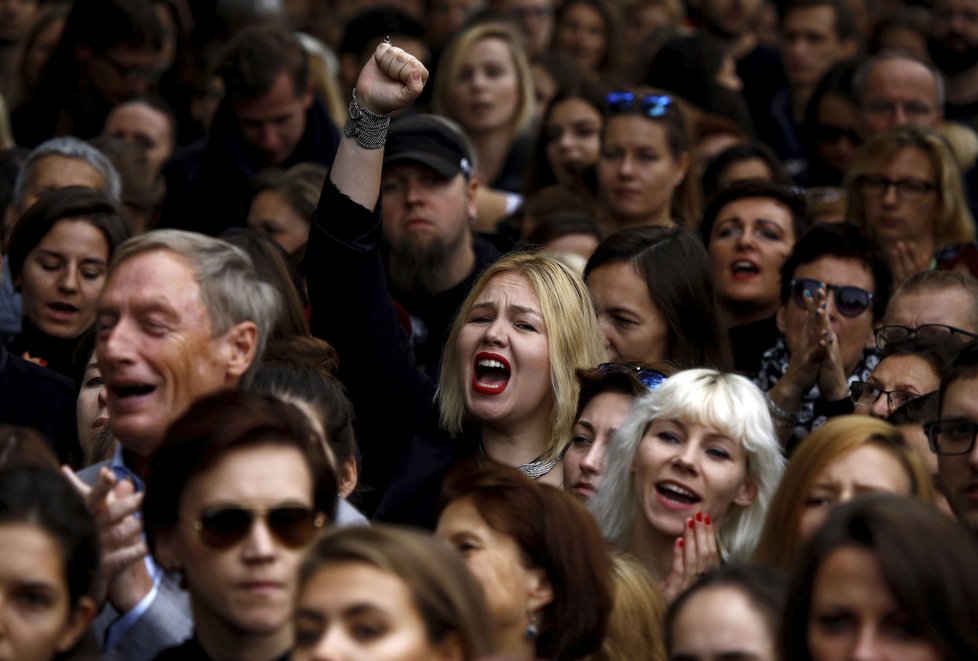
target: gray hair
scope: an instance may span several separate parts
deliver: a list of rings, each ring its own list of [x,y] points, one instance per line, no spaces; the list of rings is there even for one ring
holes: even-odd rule
[[[169,251],[186,260],[194,271],[204,303],[209,313],[214,337],[224,334],[234,325],[246,321],[254,322],[258,329],[258,343],[254,359],[242,378],[242,383],[246,385],[259,364],[270,331],[273,327],[280,312],[280,306],[276,290],[272,285],[259,279],[252,260],[244,250],[223,240],[193,232],[169,229],[151,231],[127,240],[115,252],[109,266],[109,275],[123,262],[141,254],[157,251]]]
[[[727,513],[717,521],[718,544],[724,559],[739,562],[749,558],[762,530],[767,509],[784,471],[785,463],[763,395],[759,389],[745,377],[712,369],[689,369],[671,376],[657,389],[637,400],[608,449],[606,472],[600,488],[588,503],[607,539],[625,549],[629,548],[635,517],[639,515],[632,471],[635,456],[651,422],[658,419],[688,421],[713,427],[742,446],[746,457],[747,477],[757,486],[757,497],[746,507],[731,505]]]
[[[102,192],[114,202],[119,205],[121,194],[121,181],[119,173],[109,159],[99,150],[82,140],[70,136],[50,139],[40,144],[29,153],[15,181],[11,199],[12,207],[20,212],[26,188],[34,176],[38,163],[47,156],[59,156],[84,161],[102,176],[104,183]]]
[[[869,58],[858,67],[853,78],[853,89],[858,103],[862,105],[866,81],[872,69],[885,62],[902,60],[918,64],[929,71],[934,81],[936,101],[936,109],[942,110],[945,102],[945,84],[943,76],[940,71],[930,64],[908,53],[900,51],[889,50],[880,52]]]

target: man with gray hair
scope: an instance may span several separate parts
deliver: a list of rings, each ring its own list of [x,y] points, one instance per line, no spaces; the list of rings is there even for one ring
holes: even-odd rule
[[[119,203],[121,192],[120,176],[110,161],[102,152],[85,142],[73,137],[62,137],[49,140],[39,145],[29,153],[15,180],[11,202],[8,207],[0,236],[5,254],[7,241],[13,226],[28,208],[47,190],[71,186],[87,186],[101,191],[115,203]],[[0,335],[6,341],[20,334],[22,311],[20,295],[15,292],[7,261],[4,260],[0,287]]]
[[[936,129],[944,119],[944,83],[939,72],[910,55],[897,52],[883,52],[867,60],[856,72],[853,83],[859,106],[860,132],[866,140],[897,126],[913,124]]]
[[[114,254],[96,310],[96,355],[105,385],[105,395],[113,431],[121,444],[112,459],[83,471],[75,481],[99,523],[103,554],[101,574],[108,604],[95,624],[103,636],[107,658],[148,659],[189,637],[192,629],[186,594],[154,564],[147,554],[138,513],[150,456],[163,440],[168,426],[202,396],[243,385],[259,362],[266,337],[280,309],[274,288],[258,278],[252,260],[240,249],[220,239],[178,230],[158,230],[129,239]]]

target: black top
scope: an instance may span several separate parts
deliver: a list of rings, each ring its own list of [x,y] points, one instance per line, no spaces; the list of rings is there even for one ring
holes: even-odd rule
[[[77,435],[75,408],[76,392],[69,380],[53,371],[13,355],[0,345],[0,423],[32,427],[43,434],[51,443],[59,461],[77,466],[82,457]]]
[[[411,317],[412,331],[412,345],[417,366],[432,377],[437,378],[441,354],[451,329],[451,325],[457,312],[481,273],[499,258],[499,252],[491,243],[477,235],[473,240],[473,246],[475,253],[475,267],[460,283],[445,291],[434,294],[424,293],[412,293],[402,290],[392,281],[388,279],[391,295],[396,302],[401,305]]]
[[[165,649],[155,657],[155,661],[212,661],[212,657],[210,657],[202,647],[195,636],[178,646]],[[268,661],[288,661],[292,650],[290,650],[281,656]]]
[[[59,338],[48,335],[42,331],[25,316],[22,321],[22,331],[10,344],[10,351],[15,355],[48,368],[64,376],[70,380],[74,379],[73,361],[74,353],[79,341],[79,337],[71,338]]]
[[[364,510],[379,520],[433,528],[437,520],[438,499],[444,474],[458,459],[474,454],[477,436],[469,434],[454,439],[440,429],[435,398],[436,382],[415,367],[407,334],[401,328],[388,290],[379,245],[381,234],[380,217],[346,197],[327,179],[311,228],[304,264],[308,281],[312,334],[333,344],[340,357],[339,376],[347,388],[356,411],[358,436],[363,458],[363,482],[376,490],[364,494]]]

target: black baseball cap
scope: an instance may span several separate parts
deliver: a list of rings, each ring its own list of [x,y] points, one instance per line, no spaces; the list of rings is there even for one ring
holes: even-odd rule
[[[449,178],[461,173],[467,179],[471,178],[473,171],[473,161],[468,141],[461,129],[452,121],[437,115],[429,114],[417,114],[394,121],[390,127],[385,145],[384,165],[411,162],[425,165],[444,177]]]

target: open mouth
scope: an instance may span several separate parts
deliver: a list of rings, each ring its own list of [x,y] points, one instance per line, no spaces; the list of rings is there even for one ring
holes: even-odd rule
[[[697,494],[674,483],[670,482],[657,483],[655,487],[659,495],[665,500],[680,505],[685,506],[697,503],[702,500]]]
[[[731,270],[735,279],[747,279],[756,276],[760,271],[759,267],[755,264],[746,260],[740,260],[732,263]]]
[[[129,383],[117,384],[110,386],[110,391],[117,399],[122,400],[137,397],[145,396],[155,391],[156,387],[148,384]]]
[[[477,393],[494,395],[502,393],[509,383],[511,376],[511,369],[507,360],[503,357],[496,354],[478,353],[475,358],[472,387]]]

